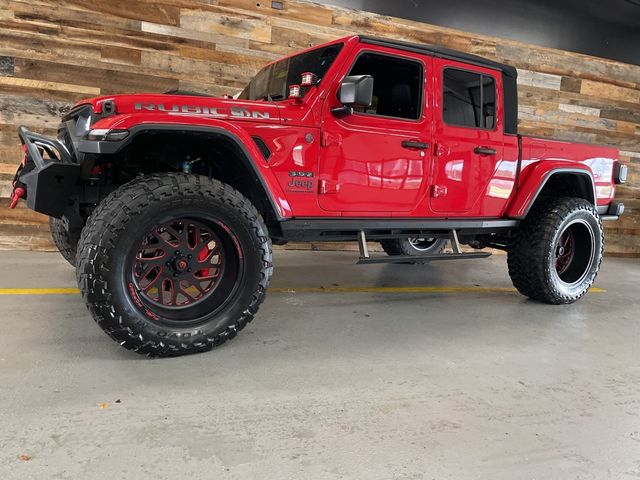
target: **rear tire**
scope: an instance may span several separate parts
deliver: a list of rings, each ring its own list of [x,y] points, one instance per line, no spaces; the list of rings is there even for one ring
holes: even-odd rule
[[[593,205],[582,198],[555,198],[535,207],[520,225],[513,239],[508,252],[508,261],[509,273],[514,285],[520,293],[533,299],[550,304],[571,304],[586,294],[596,277],[601,264],[604,248],[604,237],[601,221]]]
[[[272,248],[267,229],[260,215],[247,198],[226,184],[200,176],[181,174],[157,174],[139,178],[121,187],[101,202],[88,220],[79,243],[77,278],[84,299],[94,319],[107,334],[126,349],[153,356],[176,356],[210,350],[232,338],[252,320],[264,298],[272,271]]]
[[[82,231],[69,230],[69,221],[64,217],[60,219],[53,217],[49,217],[49,223],[51,235],[53,241],[60,253],[72,266],[76,267],[76,261],[77,245]]]
[[[385,240],[381,240],[380,243],[384,251],[390,256],[402,255],[409,256],[415,256],[439,254],[443,252],[448,240],[439,238],[417,238],[406,238]],[[411,263],[415,264],[426,263],[423,261],[409,261],[406,263]]]

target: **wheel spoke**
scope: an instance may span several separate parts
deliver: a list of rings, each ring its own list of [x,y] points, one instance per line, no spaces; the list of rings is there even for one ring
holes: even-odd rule
[[[573,234],[568,230],[563,232],[559,240],[556,250],[556,270],[559,274],[563,274],[569,267],[572,261],[573,255]]]
[[[201,222],[187,218],[172,220],[156,226],[143,238],[135,256],[132,275],[142,298],[150,308],[171,309],[193,305],[202,301],[214,291],[223,277],[225,253],[223,244],[211,228]]]
[[[201,243],[200,229],[198,225],[194,223],[190,223],[186,229],[187,233],[187,247],[192,250],[196,250]],[[194,229],[190,232],[188,231],[190,226]]]
[[[166,256],[163,250],[163,253],[160,257],[160,255],[153,257],[144,257],[138,256],[136,259],[138,262],[146,266],[146,265],[151,266],[158,266],[162,267],[165,263],[165,258]]]
[[[194,299],[198,299],[205,295],[206,295],[206,291],[199,285],[199,282],[195,281],[189,281],[189,287],[187,288],[193,287],[198,291],[199,295],[195,296],[181,285],[181,291],[186,295]]]
[[[179,240],[180,238],[180,247],[183,248],[189,248],[189,240],[188,223],[184,222],[182,224],[182,231],[181,229]]]
[[[159,270],[156,276],[145,286],[141,289],[144,292],[148,292],[152,287],[156,286],[158,290],[161,294],[162,289],[162,285],[164,278],[162,275],[162,270]]]
[[[156,267],[155,265],[150,265],[145,268],[145,269],[139,276],[142,280],[146,279],[149,275]],[[159,270],[158,273],[159,275],[161,272],[161,270]]]
[[[174,305],[174,300],[175,290],[173,280],[169,278],[163,278],[161,283],[160,290],[160,300],[163,305],[170,306]]]
[[[211,267],[206,269],[198,270],[198,271],[194,273],[194,279],[198,281],[212,280],[218,278],[220,274],[220,270],[222,270],[218,267],[213,266]],[[197,276],[195,274],[199,273],[200,272],[205,272],[203,271],[207,270],[206,274]],[[213,269],[214,273],[212,275],[211,272]]]
[[[154,238],[158,240],[159,243],[164,244],[165,248],[174,249],[176,248],[176,245],[171,244],[168,240],[164,238],[160,232],[156,231],[155,230],[152,234]],[[166,229],[164,230],[171,235],[173,235]]]
[[[186,229],[183,222],[182,227],[183,225],[183,228],[181,232],[179,232],[172,226],[167,227],[167,229],[175,238],[178,243],[177,247],[187,246],[187,242]]]

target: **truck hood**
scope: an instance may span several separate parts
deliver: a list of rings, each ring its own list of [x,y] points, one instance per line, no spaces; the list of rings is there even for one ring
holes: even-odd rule
[[[248,121],[264,123],[280,123],[279,107],[275,104],[264,101],[251,101],[201,96],[166,94],[132,94],[130,95],[118,95],[98,97],[85,100],[78,104],[92,104],[94,113],[100,113],[109,108],[109,102],[113,103],[116,114],[147,113],[155,114],[164,113],[171,115],[225,119],[237,121]]]

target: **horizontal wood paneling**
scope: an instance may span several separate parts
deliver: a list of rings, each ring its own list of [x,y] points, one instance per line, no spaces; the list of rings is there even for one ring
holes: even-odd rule
[[[177,88],[220,94],[237,92],[262,65],[292,51],[352,33],[364,33],[444,46],[510,63],[519,69],[520,131],[531,135],[611,145],[622,150],[621,157],[630,167],[629,182],[617,192],[627,205],[627,212],[620,222],[607,224],[607,253],[640,255],[640,67],[612,61],[378,15],[298,1],[283,1],[284,10],[271,9],[271,1],[239,0],[140,0],[131,2],[75,0],[0,0],[0,201],[6,202],[15,165],[20,161],[20,150],[15,131],[20,123],[46,134],[54,134],[61,114],[75,101],[94,95],[139,91],[160,92]],[[0,248],[50,248],[46,218],[22,207],[12,212],[0,210]]]

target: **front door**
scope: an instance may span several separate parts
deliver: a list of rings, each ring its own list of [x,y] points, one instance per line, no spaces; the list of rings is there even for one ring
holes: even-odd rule
[[[340,105],[337,98],[339,82],[329,91],[323,108],[322,143],[319,172],[319,204],[322,209],[333,212],[343,212],[347,215],[385,216],[397,212],[412,212],[428,188],[428,168],[430,160],[430,111],[426,108],[425,81],[432,59],[416,54],[400,55],[396,52],[382,47],[363,46],[354,53],[346,69],[347,75],[371,75],[374,79],[373,102],[370,107],[357,109],[353,114],[341,117],[333,115],[331,109]]]
[[[483,216],[482,199],[486,194],[491,180],[502,159],[503,152],[502,95],[502,80],[499,72],[450,60],[434,58],[436,104],[434,134],[433,171],[430,204],[435,214],[461,214]]]

